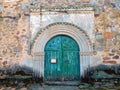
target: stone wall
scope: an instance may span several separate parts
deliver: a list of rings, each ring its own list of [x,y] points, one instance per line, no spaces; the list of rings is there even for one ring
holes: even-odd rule
[[[15,0],[11,2],[6,1],[2,2],[2,8],[3,6],[2,13],[0,20],[0,26],[1,24],[0,29],[0,67],[4,67],[7,68],[15,64],[15,63],[20,64],[21,64],[21,60],[25,58],[26,57],[30,57],[30,55],[28,55],[29,49],[30,36],[29,29],[29,2],[27,0],[15,1]]]
[[[119,47],[120,43],[120,21],[119,23],[120,17],[120,11],[118,10],[114,7],[114,9],[110,4],[108,5],[107,5],[103,7],[103,11],[96,14],[95,15],[95,26],[96,38],[95,49],[102,58],[103,63],[108,64],[116,64],[120,63],[120,45]]]
[[[21,64],[32,66],[32,57],[29,52],[30,52],[30,38],[31,34],[30,29],[30,11],[29,13],[30,4],[29,0],[0,0],[0,67],[3,68],[3,67],[6,68],[10,67],[14,64],[16,63]],[[96,41],[94,47],[95,53],[94,51],[94,56],[97,61],[98,57],[100,59],[106,64],[116,64],[120,63],[120,38],[119,40],[120,34],[120,10],[119,0],[86,0],[87,2],[95,8],[95,28],[94,28],[96,36]],[[71,2],[68,4],[73,5],[74,1],[73,3],[72,0],[68,0]],[[48,2],[51,0],[47,0]],[[34,0],[30,0],[32,1]],[[82,0],[78,0],[80,1]]]

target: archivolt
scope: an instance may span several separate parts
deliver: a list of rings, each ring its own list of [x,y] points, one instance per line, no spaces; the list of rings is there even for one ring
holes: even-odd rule
[[[62,34],[70,36],[75,39],[78,44],[79,44],[80,50],[84,52],[87,51],[91,51],[92,49],[92,44],[89,38],[89,37],[84,30],[80,29],[81,28],[73,24],[64,22],[57,22],[59,23],[54,23],[49,25],[38,32],[38,33],[33,41],[32,46],[32,53],[39,52],[44,52],[44,48],[48,40],[52,38],[54,36]]]

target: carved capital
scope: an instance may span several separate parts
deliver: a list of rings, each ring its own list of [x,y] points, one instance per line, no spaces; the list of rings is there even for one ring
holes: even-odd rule
[[[44,56],[44,52],[34,52],[34,55],[37,56]]]
[[[87,52],[80,52],[80,55],[83,56],[89,56],[93,55],[93,54],[92,50],[91,52],[89,51]]]

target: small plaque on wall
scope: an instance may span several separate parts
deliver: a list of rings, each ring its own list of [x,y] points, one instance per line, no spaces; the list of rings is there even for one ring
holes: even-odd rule
[[[51,61],[52,64],[58,63],[57,62],[56,58],[52,58]]]

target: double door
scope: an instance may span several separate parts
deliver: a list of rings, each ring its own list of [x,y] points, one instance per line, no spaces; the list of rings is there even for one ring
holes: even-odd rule
[[[44,68],[45,66],[44,71],[44,77],[45,81],[72,81],[76,80],[75,81],[80,79],[80,66],[79,53],[79,49],[78,45],[76,41],[70,37],[69,36],[59,35],[54,37],[50,40],[48,42],[46,45],[45,50],[45,59]]]

